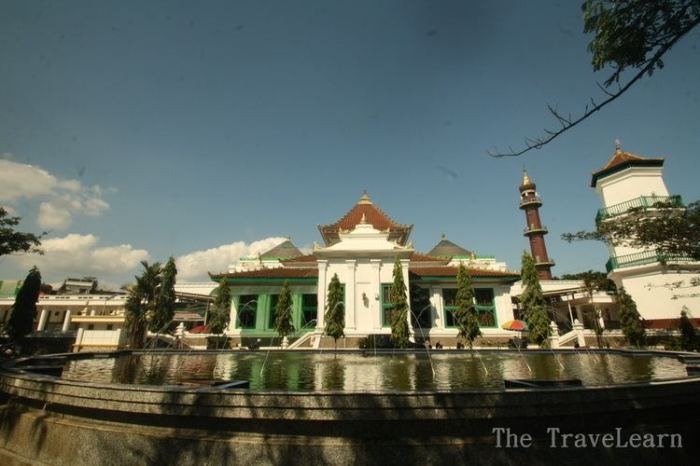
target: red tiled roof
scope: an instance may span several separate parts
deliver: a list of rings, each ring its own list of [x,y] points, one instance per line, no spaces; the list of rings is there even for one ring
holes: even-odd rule
[[[613,156],[604,167],[597,171],[598,172],[612,168],[626,162],[632,161],[645,160],[645,158],[637,155],[622,151],[623,150],[617,150]]]
[[[210,275],[214,279],[229,278],[237,279],[250,278],[303,278],[318,277],[318,268],[294,268],[278,267],[276,268],[266,268],[255,270]]]
[[[390,234],[389,239],[397,241],[404,246],[413,226],[398,224],[370,201],[368,196],[364,194],[355,206],[340,219],[333,224],[321,225],[317,226],[327,245],[333,244],[338,241],[338,233],[340,229],[346,230],[350,230],[360,223],[364,215],[365,222],[372,225],[376,230],[389,230]]]
[[[598,170],[592,173],[592,179],[591,186],[595,187],[598,178],[602,176],[614,173],[631,165],[654,166],[659,166],[663,164],[664,160],[663,158],[647,158],[624,151],[618,147],[613,155],[605,166]]]
[[[678,329],[679,323],[679,318],[673,318],[669,319],[662,319],[644,320],[644,327],[650,329],[665,329],[674,330]],[[700,327],[700,318],[694,318],[690,320],[694,327]]]
[[[458,267],[449,266],[437,267],[409,267],[409,272],[419,276],[425,276],[456,277],[458,271]],[[517,278],[521,275],[515,272],[489,270],[483,269],[467,269],[470,275],[474,277],[500,277]]]

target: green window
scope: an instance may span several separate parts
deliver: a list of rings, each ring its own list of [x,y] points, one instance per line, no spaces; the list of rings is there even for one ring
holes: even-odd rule
[[[412,286],[410,291],[411,299],[411,320],[414,328],[427,329],[432,327],[432,305],[430,301],[430,291],[428,288],[424,288],[417,286]]]
[[[391,327],[391,320],[394,303],[392,302],[391,295],[391,290],[392,284],[382,284],[381,303],[381,307],[382,311],[381,318],[382,327]]]
[[[307,328],[311,327],[316,320],[317,316],[318,301],[317,300],[317,294],[302,294],[302,303],[301,328]]]
[[[442,293],[444,305],[445,323],[445,327],[456,327],[456,320],[454,314],[458,307],[456,301],[457,289],[442,289]]]
[[[270,296],[269,302],[268,325],[268,329],[274,329],[276,316],[277,311],[276,310],[279,299],[280,294],[274,294]]]
[[[476,308],[477,310],[479,323],[480,327],[497,327],[497,321],[495,309],[494,294],[493,289],[489,288],[481,289],[474,289],[475,294]]]
[[[240,295],[239,297],[237,311],[238,323],[237,327],[241,329],[254,329],[256,324],[257,304],[258,295]]]

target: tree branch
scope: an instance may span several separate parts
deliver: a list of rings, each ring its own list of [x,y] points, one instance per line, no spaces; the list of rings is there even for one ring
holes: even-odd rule
[[[527,138],[525,147],[516,151],[511,149],[507,152],[486,152],[491,156],[496,158],[505,157],[516,157],[535,149],[540,149],[561,135],[579,124],[617,99],[627,91],[646,74],[651,74],[660,62],[663,55],[684,36],[700,23],[700,18],[688,24],[686,28],[678,33],[668,42],[661,46],[651,58],[646,61],[644,65],[627,83],[620,87],[618,82],[618,90],[612,93],[603,88],[600,84],[596,83],[608,97],[597,105],[591,98],[592,107],[586,106],[583,114],[576,119],[566,118],[551,106],[547,105],[548,109],[563,127],[557,130],[544,129],[545,136],[534,138]],[[606,82],[606,87],[617,81],[622,70],[617,70]]]

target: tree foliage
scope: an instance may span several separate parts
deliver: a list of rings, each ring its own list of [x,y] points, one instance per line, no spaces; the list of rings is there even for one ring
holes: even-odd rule
[[[458,329],[458,336],[465,339],[470,349],[472,349],[474,340],[481,335],[478,319],[478,315],[475,303],[474,293],[471,278],[465,266],[460,263],[456,279],[457,284],[456,301],[457,308],[454,312],[455,323]]]
[[[606,273],[592,270],[573,274],[563,274],[561,277],[562,280],[582,280],[587,292],[592,293],[596,291],[603,291],[615,293],[617,288],[614,282],[608,278]]]
[[[29,272],[19,290],[14,303],[10,310],[10,316],[6,328],[7,334],[14,343],[33,331],[36,317],[36,303],[38,300],[41,284],[41,274],[37,268],[33,267]]]
[[[129,288],[129,292],[125,306],[126,310],[126,321],[125,326],[127,330],[128,345],[133,349],[142,348],[145,343],[146,332],[149,324],[155,316],[156,298],[161,281],[161,263],[150,264],[146,261],[141,262],[144,269],[141,275],[136,277],[136,284]]]
[[[207,323],[210,333],[217,334],[222,334],[228,326],[230,321],[231,297],[231,290],[225,279],[222,279],[215,292],[215,296],[213,304],[208,315],[209,318]]]
[[[275,330],[279,336],[283,338],[294,332],[295,328],[292,322],[292,297],[288,282],[285,281],[281,290],[276,307],[276,311],[274,325]]]
[[[165,266],[161,268],[158,281],[155,305],[153,311],[153,317],[149,324],[149,329],[151,332],[158,333],[165,331],[172,321],[174,313],[176,297],[174,288],[176,280],[177,270],[174,258],[171,256]]]
[[[391,339],[394,346],[400,348],[406,348],[409,344],[409,336],[408,315],[409,307],[406,292],[407,289],[403,277],[403,273],[399,258],[397,257],[394,264],[393,273],[393,282],[390,289],[390,297],[392,305],[391,318]]]
[[[548,331],[549,321],[546,309],[546,303],[537,273],[534,260],[529,253],[524,252],[522,258],[522,265],[521,276],[523,291],[520,300],[521,307],[523,311],[525,319],[528,324],[530,340],[542,347],[548,346]]]
[[[681,335],[681,349],[688,351],[696,350],[698,345],[696,331],[688,316],[687,308],[684,305],[679,322],[679,328]]]
[[[689,257],[700,260],[700,201],[695,201],[684,208],[680,208],[672,202],[661,202],[655,203],[652,210],[641,208],[634,208],[629,210],[623,215],[599,222],[596,230],[591,232],[585,231],[563,234],[561,238],[569,242],[583,240],[597,240],[606,242],[614,246],[624,246],[641,249],[654,249],[661,255],[670,257],[677,256]]]
[[[632,298],[623,287],[618,292],[617,298],[618,302],[620,326],[629,344],[639,347],[644,344],[644,336],[645,332],[642,318],[638,312],[636,304]]]
[[[591,99],[580,116],[567,115],[550,106],[549,110],[560,126],[555,129],[545,129],[543,136],[525,139],[524,148],[517,150],[511,149],[507,152],[490,153],[494,156],[519,156],[533,149],[539,149],[617,99],[645,76],[651,76],[655,70],[664,68],[663,57],[676,43],[700,23],[700,2],[696,0],[585,0],[582,6],[585,32],[595,34],[588,47],[592,55],[592,66],[595,71],[610,69],[611,73],[599,87],[605,97],[599,102]],[[628,69],[635,73],[622,84],[621,79]]]
[[[338,338],[344,337],[344,314],[343,289],[336,273],[334,274],[328,286],[327,301],[324,319],[325,323],[324,333],[333,338],[336,345]]]
[[[14,227],[18,225],[21,219],[20,217],[11,217],[5,209],[0,206],[0,256],[11,254],[16,252],[43,253],[39,247],[41,243],[40,239],[46,234],[45,232],[37,236],[37,235],[30,233],[16,231]]]

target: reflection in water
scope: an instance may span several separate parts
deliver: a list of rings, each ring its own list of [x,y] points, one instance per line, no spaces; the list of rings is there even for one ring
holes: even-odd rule
[[[110,359],[77,360],[67,363],[63,375],[64,379],[104,382],[151,384],[205,384],[213,380],[249,380],[251,389],[303,391],[338,390],[353,392],[376,390],[459,390],[481,388],[503,388],[503,378],[516,379],[530,378],[545,379],[560,379],[579,378],[587,386],[649,381],[647,380],[681,377],[686,375],[684,365],[674,358],[643,355],[635,356],[578,352],[562,353],[533,353],[523,354],[500,352],[475,354],[466,352],[434,354],[432,360],[436,374],[433,378],[430,362],[424,353],[364,355],[356,353],[338,355],[313,353],[271,352],[263,371],[264,353],[182,354],[133,355]],[[482,364],[486,365],[488,371],[483,370]]]

